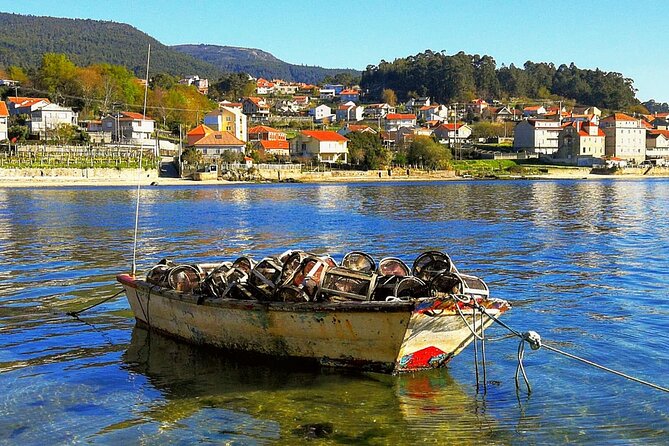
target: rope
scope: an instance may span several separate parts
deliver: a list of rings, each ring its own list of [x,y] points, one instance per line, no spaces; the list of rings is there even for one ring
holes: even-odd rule
[[[524,368],[522,361],[524,357],[524,349],[525,343],[528,343],[533,350],[537,350],[542,347],[550,351],[610,373],[663,392],[669,393],[669,388],[664,387],[635,377],[586,359],[564,351],[552,346],[542,343],[540,336],[535,331],[529,331],[522,334],[509,326],[490,313],[480,304],[474,300],[470,300],[469,305],[476,308],[495,322],[508,330],[520,339],[518,350],[518,365],[516,371],[516,387],[519,388],[518,374],[522,374],[523,378],[528,389],[528,393],[531,393],[531,387]]]
[[[122,289],[113,295],[102,300],[101,301],[89,306],[77,311],[71,312],[67,312],[66,314],[74,317],[78,317],[79,314],[84,312],[99,305],[115,298],[122,294],[125,291]]]

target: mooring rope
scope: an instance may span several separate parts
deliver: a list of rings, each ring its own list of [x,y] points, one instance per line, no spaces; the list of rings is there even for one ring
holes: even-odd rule
[[[533,350],[538,350],[542,348],[599,369],[663,392],[669,393],[669,388],[663,387],[654,383],[644,380],[605,366],[595,362],[561,350],[542,341],[538,333],[533,331],[529,331],[522,333],[514,329],[491,314],[479,303],[475,299],[470,299],[467,303],[453,295],[454,299],[479,310],[496,323],[505,328],[520,339],[518,350],[518,364],[515,377],[516,383],[516,387],[520,388],[518,376],[521,374],[526,385],[529,393],[531,393],[531,387],[523,364],[525,343],[528,343]],[[457,304],[459,314],[464,318]],[[470,329],[472,328],[467,324]]]

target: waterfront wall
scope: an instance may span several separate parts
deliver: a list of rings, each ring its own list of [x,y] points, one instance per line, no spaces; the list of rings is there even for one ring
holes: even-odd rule
[[[104,168],[4,168],[0,170],[0,181],[39,179],[48,180],[64,180],[68,181],[73,180],[120,181],[136,181],[138,177],[138,171],[134,168],[126,169]],[[152,169],[142,171],[142,180],[152,180],[158,178],[158,171]]]

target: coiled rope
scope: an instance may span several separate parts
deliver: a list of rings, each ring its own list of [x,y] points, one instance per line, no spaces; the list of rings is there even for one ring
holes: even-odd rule
[[[453,295],[458,313],[462,318],[465,323],[476,339],[482,339],[466,321],[462,312],[457,303],[460,302],[485,315],[493,321],[506,329],[521,340],[518,347],[518,364],[516,369],[515,380],[517,389],[520,389],[519,375],[521,375],[529,393],[533,392],[523,364],[525,344],[529,344],[532,350],[538,350],[542,348],[607,372],[663,392],[669,393],[669,388],[663,387],[654,383],[638,378],[578,356],[564,351],[542,341],[540,335],[534,331],[529,331],[522,333],[514,329],[490,313],[479,303],[467,296],[457,296]]]

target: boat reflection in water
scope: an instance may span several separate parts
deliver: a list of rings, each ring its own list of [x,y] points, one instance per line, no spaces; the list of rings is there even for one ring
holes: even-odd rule
[[[134,327],[131,344],[123,356],[123,362],[130,371],[146,378],[148,386],[144,393],[161,392],[149,403],[138,404],[134,418],[107,428],[106,433],[114,437],[114,431],[132,427],[151,433],[151,441],[204,441],[252,443],[293,444],[306,438],[325,438],[335,443],[360,444],[406,444],[427,441],[442,443],[460,442],[469,443],[505,441],[500,435],[500,429],[481,429],[481,425],[493,427],[494,421],[475,412],[476,402],[442,369],[410,375],[391,376],[382,374],[325,369],[310,369],[301,364],[234,353],[185,343],[139,327]]]

